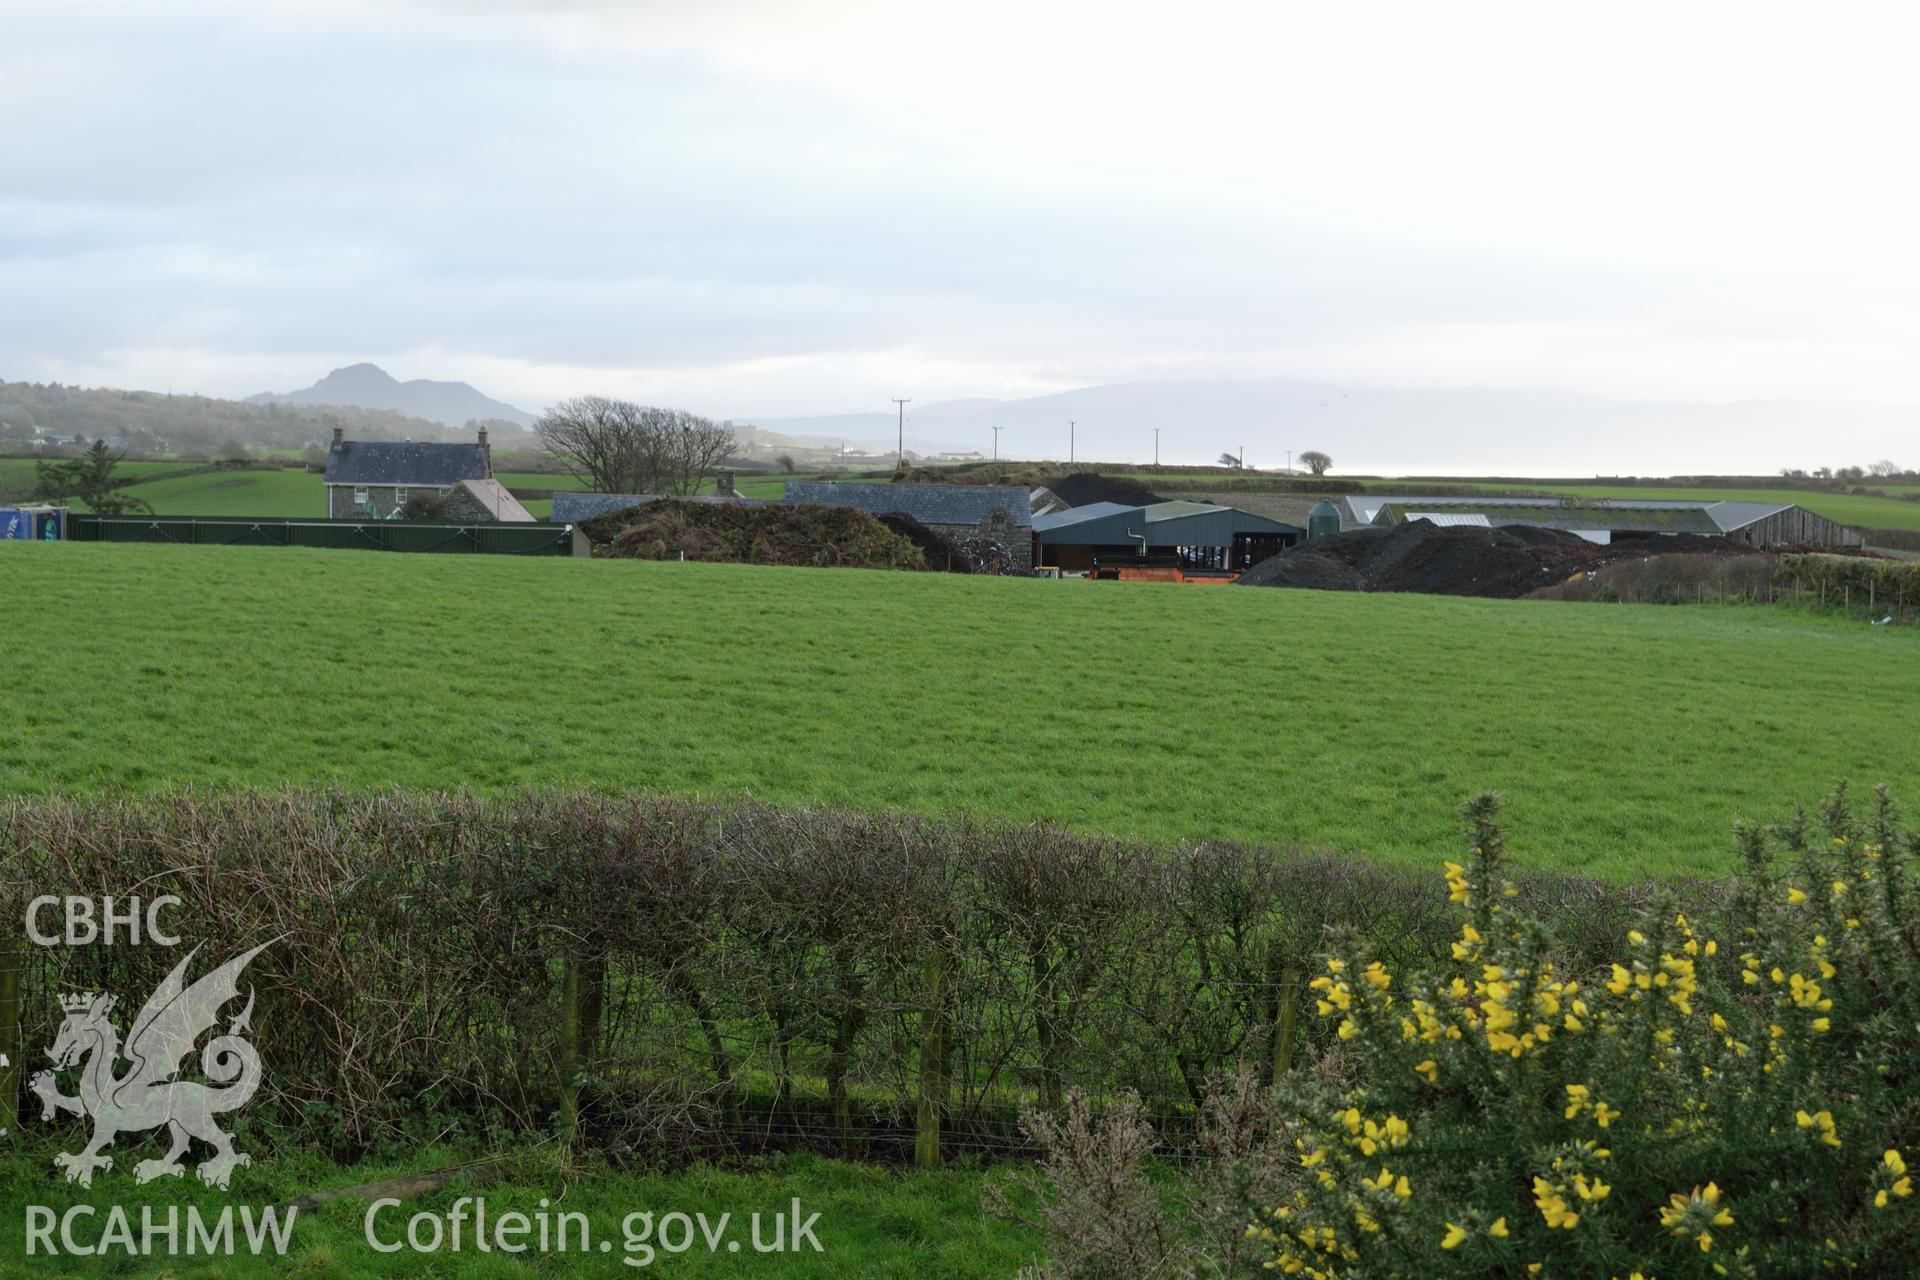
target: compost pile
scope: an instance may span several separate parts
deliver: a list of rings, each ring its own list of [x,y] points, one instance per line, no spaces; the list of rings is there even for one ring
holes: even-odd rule
[[[1111,502],[1131,506],[1149,505],[1161,502],[1163,498],[1136,481],[1089,472],[1078,472],[1047,482],[1047,487],[1063,501],[1073,508],[1100,502]]]
[[[579,526],[592,543],[595,557],[923,570],[929,566],[919,546],[872,516],[849,508],[807,504],[792,506],[685,502],[663,499],[583,522]]]
[[[1253,566],[1238,582],[1243,585],[1440,594],[1512,598],[1563,580],[1603,561],[1607,550],[1567,532],[1534,528],[1437,527],[1427,521],[1410,521],[1384,530],[1364,529],[1316,538]]]

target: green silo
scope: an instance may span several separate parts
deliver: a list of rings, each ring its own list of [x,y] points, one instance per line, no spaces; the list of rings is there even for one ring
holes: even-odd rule
[[[1307,538],[1312,539],[1338,533],[1340,529],[1340,519],[1337,509],[1329,501],[1322,501],[1311,510],[1308,517]]]

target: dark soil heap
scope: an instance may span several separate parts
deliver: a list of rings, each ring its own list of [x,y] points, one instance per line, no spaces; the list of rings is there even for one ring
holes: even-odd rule
[[[592,543],[595,557],[920,570],[929,567],[920,547],[869,514],[848,508],[803,503],[797,506],[708,503],[660,500],[584,522],[579,526]]]
[[[1077,472],[1047,482],[1047,487],[1071,507],[1079,507],[1098,502],[1112,502],[1130,506],[1150,505],[1164,501],[1162,497],[1134,480],[1088,472]]]
[[[1751,554],[1751,549],[1719,537],[1699,535],[1619,535],[1607,546],[1591,543],[1571,532],[1519,525],[1497,527],[1439,526],[1420,519],[1384,529],[1364,528],[1310,540],[1254,566],[1238,580],[1240,585],[1301,587],[1314,589],[1407,592],[1505,598],[1517,598],[1616,561],[1674,554],[1720,556]]]
[[[1603,549],[1571,533],[1533,528],[1436,527],[1429,521],[1410,521],[1386,530],[1361,529],[1311,540],[1254,566],[1239,580],[1242,585],[1311,587],[1320,589],[1407,592],[1512,598],[1565,579],[1599,562]]]

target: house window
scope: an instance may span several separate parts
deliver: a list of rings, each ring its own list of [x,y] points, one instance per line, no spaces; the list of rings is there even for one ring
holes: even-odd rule
[[[395,491],[395,504],[397,507],[405,505],[409,499],[409,491],[407,487],[397,487]]]
[[[355,487],[353,501],[356,506],[364,507],[368,502],[369,498],[368,489],[364,487]]]

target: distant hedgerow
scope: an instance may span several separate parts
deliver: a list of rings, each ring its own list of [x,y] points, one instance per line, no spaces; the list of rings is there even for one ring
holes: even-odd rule
[[[1250,1228],[1281,1274],[1309,1276],[1774,1277],[1830,1274],[1911,1275],[1920,1264],[1920,1202],[1908,1162],[1920,1162],[1920,956],[1912,834],[1901,829],[1884,789],[1869,815],[1856,815],[1842,788],[1825,804],[1820,823],[1741,831],[1744,864],[1729,911],[1710,925],[1670,906],[1648,908],[1595,982],[1558,968],[1552,927],[1515,904],[1493,796],[1467,806],[1475,843],[1467,865],[1446,864],[1449,897],[1462,914],[1450,959],[1431,972],[1396,973],[1355,946],[1335,944],[1313,984],[1316,1012],[1335,1027],[1354,1068],[1342,1078],[1289,1084],[1284,1096],[1300,1122],[1298,1188]]]

